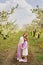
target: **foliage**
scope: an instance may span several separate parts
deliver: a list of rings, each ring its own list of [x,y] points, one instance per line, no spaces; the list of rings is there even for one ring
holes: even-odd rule
[[[40,26],[41,26],[42,29],[43,27],[43,9],[39,8],[38,4],[36,7],[37,8],[32,10],[34,11],[31,11],[37,14],[37,19],[33,20],[33,22],[35,22]]]
[[[8,21],[8,19],[9,15],[13,14],[15,9],[19,8],[18,7],[18,3],[16,6],[11,8],[11,11],[4,11],[0,12],[0,33],[3,37],[5,40],[7,38],[9,33],[13,33],[19,30],[16,29],[18,29],[18,25],[14,23],[16,22],[15,20],[12,24],[11,22],[13,21]],[[9,22],[10,22],[10,23],[9,24]]]

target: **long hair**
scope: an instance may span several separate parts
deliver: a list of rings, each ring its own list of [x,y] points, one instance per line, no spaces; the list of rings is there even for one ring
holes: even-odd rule
[[[26,37],[25,36],[24,41],[27,41],[28,43],[28,38]]]

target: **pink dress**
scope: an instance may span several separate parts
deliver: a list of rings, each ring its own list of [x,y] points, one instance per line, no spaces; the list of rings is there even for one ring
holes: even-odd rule
[[[19,42],[17,52],[17,58],[21,58],[21,46]]]
[[[21,54],[22,44],[24,43],[24,39],[25,38],[21,37],[19,43],[18,42],[17,54],[17,58],[21,59],[19,58],[21,58]]]

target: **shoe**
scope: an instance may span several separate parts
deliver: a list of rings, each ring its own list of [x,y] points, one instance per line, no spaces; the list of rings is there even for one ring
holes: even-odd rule
[[[19,62],[23,62],[24,60],[23,59],[19,59]]]
[[[27,62],[27,60],[23,60],[23,62]]]
[[[16,59],[19,60],[19,58]]]

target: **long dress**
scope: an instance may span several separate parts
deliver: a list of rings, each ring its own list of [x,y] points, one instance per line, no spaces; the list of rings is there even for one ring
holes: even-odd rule
[[[18,42],[17,54],[17,58],[21,58],[21,52],[22,44],[24,43],[24,39],[25,38],[21,37],[19,43]]]

